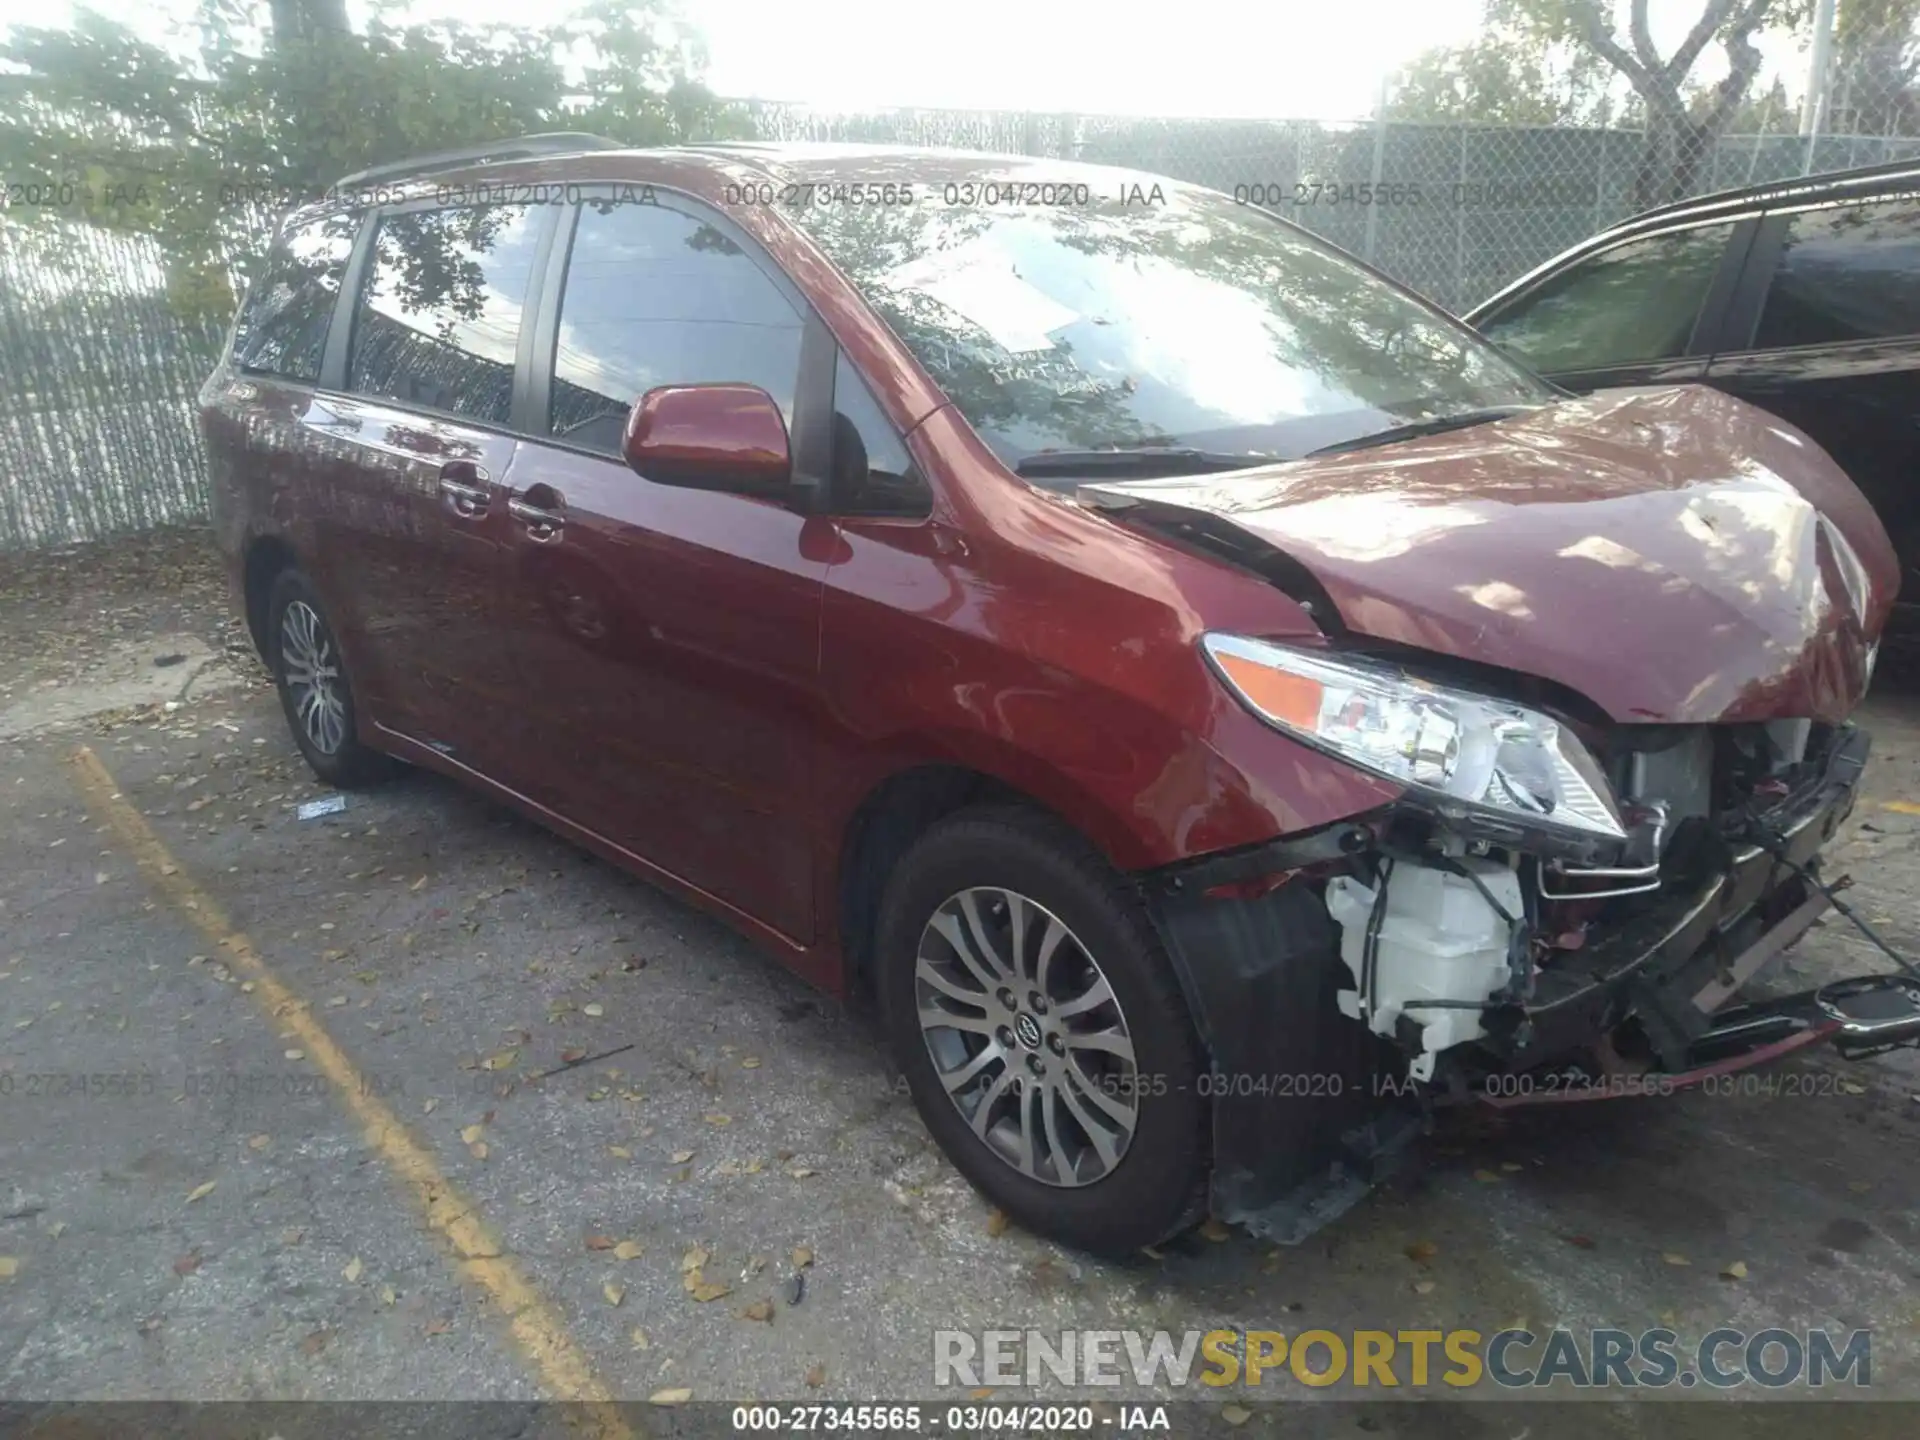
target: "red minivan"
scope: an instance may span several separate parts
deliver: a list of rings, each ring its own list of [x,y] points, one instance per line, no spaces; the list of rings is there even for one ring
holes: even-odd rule
[[[630,152],[581,136],[542,136],[360,173],[287,219],[200,399],[219,533],[245,617],[313,770],[341,786],[373,780],[396,759],[454,776],[739,927],[820,986],[872,997],[928,1127],[961,1171],[1023,1225],[1097,1252],[1129,1252],[1212,1214],[1288,1242],[1327,1222],[1402,1159],[1438,1104],[1566,1103],[1663,1092],[1820,1041],[1860,1054],[1920,1036],[1920,984],[1891,975],[1745,1004],[1740,991],[1832,904],[1817,852],[1850,810],[1868,745],[1847,719],[1866,689],[1899,574],[1881,523],[1830,459],[1788,423],[1696,386],[1564,395],[1413,294],[1298,228],[1215,192],[1124,170],[952,152],[754,144]]]

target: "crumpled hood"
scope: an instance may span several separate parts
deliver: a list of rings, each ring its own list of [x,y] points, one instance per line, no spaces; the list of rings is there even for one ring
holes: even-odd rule
[[[1884,625],[1900,579],[1893,549],[1868,503],[1825,453],[1797,429],[1756,408],[1701,386],[1604,391],[1510,420],[1393,445],[1225,475],[1081,486],[1083,502],[1144,520],[1197,511],[1224,518],[1305,566],[1324,587],[1347,628],[1371,637],[1503,667],[1568,685],[1623,722],[1706,723],[1789,717],[1844,719],[1865,692],[1867,650]]]

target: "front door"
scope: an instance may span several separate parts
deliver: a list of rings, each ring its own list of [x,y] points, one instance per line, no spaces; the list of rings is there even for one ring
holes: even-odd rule
[[[507,474],[510,550],[502,627],[517,670],[530,738],[507,783],[616,845],[801,944],[812,938],[812,792],[821,600],[832,526],[763,500],[654,483],[630,470],[619,454],[628,409],[641,393],[661,385],[728,381],[755,384],[774,396],[793,431],[806,320],[788,281],[731,224],[690,202],[657,203],[583,204],[569,254],[556,253],[551,274],[561,276],[552,370],[535,383],[552,431],[546,443],[528,443]]]

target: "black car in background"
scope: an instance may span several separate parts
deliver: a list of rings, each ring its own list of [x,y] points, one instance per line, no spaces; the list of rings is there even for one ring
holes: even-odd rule
[[[1601,233],[1519,279],[1465,317],[1504,350],[1566,388],[1580,392],[1629,385],[1701,382],[1759,405],[1801,428],[1826,449],[1874,504],[1900,556],[1903,584],[1888,633],[1920,642],[1920,162],[1904,162],[1714,195],[1647,212]]]

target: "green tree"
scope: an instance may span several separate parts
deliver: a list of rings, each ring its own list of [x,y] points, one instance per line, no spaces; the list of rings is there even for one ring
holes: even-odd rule
[[[204,0],[197,53],[181,54],[145,43],[120,23],[83,10],[68,30],[16,26],[0,45],[0,173],[54,182],[73,203],[14,211],[7,224],[71,220],[150,237],[165,257],[169,294],[177,311],[192,318],[231,313],[233,272],[258,261],[260,233],[275,213],[369,164],[543,130],[587,128],[634,146],[743,134],[744,120],[700,84],[705,52],[658,0],[605,0],[578,16],[543,28],[441,23],[395,27],[376,15],[362,36],[327,21],[343,17],[338,0]]]
[[[1702,164],[1748,94],[1764,60],[1754,38],[1765,28],[1799,26],[1809,13],[1809,0],[1689,0],[1697,13],[1680,44],[1664,56],[1654,42],[1650,22],[1650,0],[1489,0],[1488,20],[1541,42],[1575,44],[1602,60],[1629,83],[1645,114],[1647,141],[1636,177],[1635,199],[1642,208],[1685,197],[1692,192]],[[1726,55],[1727,74],[1703,92],[1690,81],[1705,52],[1716,44]]]
[[[1920,46],[1916,46],[1916,28],[1920,23],[1920,0],[1842,0],[1837,9],[1826,130],[1835,133],[1874,135],[1920,135]]]
[[[1608,88],[1608,68],[1585,50],[1488,23],[1479,38],[1466,45],[1430,49],[1396,74],[1390,87],[1389,117],[1406,121],[1515,126],[1604,125],[1617,119]]]

